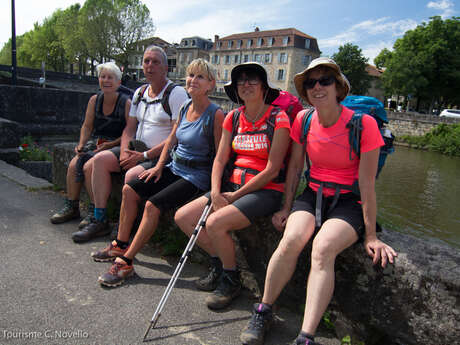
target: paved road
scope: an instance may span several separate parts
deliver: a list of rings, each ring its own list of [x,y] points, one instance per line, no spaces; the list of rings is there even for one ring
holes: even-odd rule
[[[74,244],[70,237],[78,222],[52,226],[48,219],[49,215],[61,205],[62,199],[59,193],[46,190],[26,189],[28,177],[0,161],[0,249],[2,261],[0,276],[0,344],[141,344],[144,333],[176,265],[176,259],[161,258],[150,244],[136,257],[135,267],[137,275],[121,287],[113,289],[101,288],[96,279],[110,267],[107,263],[96,263],[91,260],[89,253],[106,245],[108,239],[103,239],[80,245]],[[221,312],[210,312],[205,305],[206,293],[197,291],[191,282],[205,272],[205,267],[194,263],[187,263],[155,329],[151,330],[147,344],[162,345],[176,344],[197,345],[227,345],[240,344],[238,335],[249,319],[251,306],[254,301],[249,292],[245,291],[232,307]],[[281,308],[275,328],[266,341],[267,345],[292,344],[301,324],[301,317]],[[318,338],[323,344],[338,345],[338,341],[329,336]]]

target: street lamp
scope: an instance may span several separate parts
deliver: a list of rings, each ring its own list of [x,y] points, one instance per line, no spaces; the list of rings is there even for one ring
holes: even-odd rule
[[[12,75],[12,85],[16,85],[17,83],[17,78],[16,74],[17,70],[16,61],[16,44],[15,23],[15,1],[11,0],[12,2],[12,53],[12,69],[11,67]]]

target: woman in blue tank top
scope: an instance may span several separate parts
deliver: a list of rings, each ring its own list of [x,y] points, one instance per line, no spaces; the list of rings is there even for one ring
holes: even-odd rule
[[[208,190],[210,186],[210,175],[212,166],[213,154],[220,140],[224,115],[221,109],[216,105],[210,102],[208,95],[215,87],[215,73],[213,67],[206,61],[202,59],[196,59],[187,67],[186,90],[192,98],[183,105],[178,118],[164,146],[156,166],[141,173],[138,178],[124,185],[117,239],[102,250],[91,254],[95,261],[108,261],[116,258],[114,263],[108,272],[99,277],[99,282],[106,286],[117,286],[122,284],[126,277],[131,276],[134,271],[132,262],[135,256],[153,234],[158,224],[160,213],[181,206]],[[147,198],[142,220],[133,241],[129,244],[130,233],[137,214],[137,205],[142,198]],[[172,161],[168,164],[171,150]]]

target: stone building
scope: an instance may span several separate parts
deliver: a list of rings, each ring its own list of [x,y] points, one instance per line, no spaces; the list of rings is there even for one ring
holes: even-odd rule
[[[131,55],[129,59],[128,73],[133,79],[141,81],[145,79],[144,76],[142,67],[143,61],[143,55],[144,51],[147,47],[151,45],[155,45],[160,47],[164,49],[167,55],[168,59],[168,75],[175,72],[176,68],[176,59],[177,51],[175,46],[169,43],[158,37],[152,37],[136,42],[135,45],[136,45],[135,54]]]
[[[230,73],[233,67],[240,63],[251,61],[255,61],[264,65],[267,70],[269,81],[276,87],[290,92],[296,95],[295,87],[293,81],[294,75],[306,68],[312,59],[319,57],[320,53],[316,38],[310,36],[293,28],[262,31],[257,28],[252,32],[235,34],[220,38],[216,35],[215,37],[214,46],[210,52],[211,62],[217,69],[217,82],[216,86],[218,92],[224,92],[223,85],[230,80]]]
[[[371,76],[371,86],[368,90],[366,95],[374,97],[380,100],[385,105],[386,105],[385,101],[384,92],[383,86],[381,78],[383,71],[372,65],[368,64],[365,69],[367,73]]]
[[[179,79],[184,80],[186,75],[186,69],[189,63],[193,60],[197,58],[202,58],[209,61],[209,52],[212,48],[213,44],[212,40],[203,38],[196,36],[191,37],[183,38],[177,48],[176,69],[171,77],[175,77],[175,79]]]

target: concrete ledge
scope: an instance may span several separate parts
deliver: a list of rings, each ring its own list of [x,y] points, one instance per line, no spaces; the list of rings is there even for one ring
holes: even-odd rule
[[[0,161],[0,175],[1,175],[27,188],[34,189],[49,189],[53,187],[53,185],[47,181],[41,178],[34,177],[30,175],[23,170],[15,166],[9,164],[3,161]]]
[[[443,244],[419,239],[411,236],[385,230],[378,236],[398,251],[399,255],[395,264],[383,270],[379,267],[374,267],[362,244],[356,244],[341,254],[336,261],[336,284],[334,296],[330,308],[339,339],[348,334],[364,341],[366,345],[417,344],[456,344],[460,336],[460,255],[458,250]],[[249,269],[252,274],[243,273],[245,284],[257,293],[262,292],[268,262],[282,235],[271,226],[271,220],[267,218],[259,221],[245,230],[236,232],[238,265]],[[302,310],[305,301],[305,289],[307,276],[310,266],[310,244],[300,256],[295,274],[284,290],[277,303],[290,305]],[[53,173],[57,184],[56,176],[64,176],[75,145],[73,143],[55,145]],[[162,228],[167,232],[177,228],[172,220],[173,211],[162,216]],[[120,192],[120,186],[112,188],[112,196]],[[251,277],[255,277],[255,281],[251,281]]]

